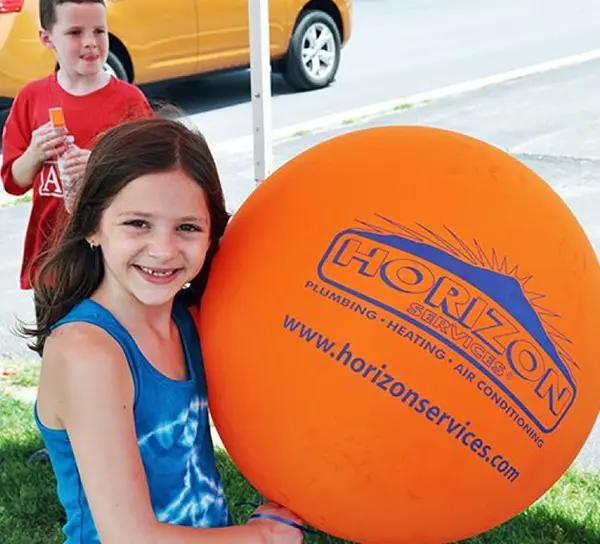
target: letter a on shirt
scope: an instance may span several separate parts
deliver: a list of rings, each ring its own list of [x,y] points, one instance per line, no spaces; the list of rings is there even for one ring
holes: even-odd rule
[[[62,186],[56,166],[54,163],[47,163],[44,167],[41,176],[40,195],[50,197],[54,197],[63,198],[63,193]]]

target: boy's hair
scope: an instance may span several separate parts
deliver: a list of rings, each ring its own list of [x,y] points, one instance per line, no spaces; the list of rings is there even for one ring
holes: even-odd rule
[[[57,19],[56,16],[56,8],[60,5],[70,3],[78,4],[91,3],[97,3],[105,6],[105,0],[40,0],[39,5],[39,9],[40,23],[42,28],[47,31],[51,31]]]
[[[48,253],[39,257],[41,265],[33,283],[40,310],[37,328],[19,327],[23,335],[34,339],[31,349],[41,354],[46,339],[53,325],[67,314],[75,305],[95,292],[104,277],[104,266],[101,246],[91,250],[86,239],[97,231],[104,212],[116,196],[128,183],[144,175],[180,168],[203,189],[210,217],[210,244],[202,269],[181,294],[186,296],[188,304],[198,304],[207,282],[210,266],[229,219],[225,204],[223,191],[213,157],[202,135],[177,121],[157,117],[131,121],[113,128],[106,132],[96,145],[89,159],[82,184],[67,225],[54,248]]]

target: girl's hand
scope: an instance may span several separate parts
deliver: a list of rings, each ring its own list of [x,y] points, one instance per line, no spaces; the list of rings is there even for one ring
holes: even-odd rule
[[[248,524],[263,526],[262,536],[264,544],[301,544],[303,541],[303,534],[301,530],[281,522],[265,518],[255,518],[249,520]],[[260,506],[253,514],[264,514],[285,519],[300,525],[304,522],[289,510],[274,503],[271,503]]]

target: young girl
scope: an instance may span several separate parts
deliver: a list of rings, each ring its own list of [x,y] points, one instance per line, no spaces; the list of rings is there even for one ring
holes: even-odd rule
[[[90,157],[83,185],[60,243],[40,269],[35,285],[42,309],[39,327],[26,331],[43,357],[35,414],[57,478],[59,496],[68,516],[64,529],[68,543],[265,543],[301,543],[303,534],[294,524],[302,523],[290,511],[272,504],[261,507],[247,525],[232,527],[214,455],[209,429],[205,381],[197,332],[190,312],[197,308],[211,262],[229,218],[215,164],[203,138],[177,122],[164,119],[133,121],[110,130],[99,142]]]

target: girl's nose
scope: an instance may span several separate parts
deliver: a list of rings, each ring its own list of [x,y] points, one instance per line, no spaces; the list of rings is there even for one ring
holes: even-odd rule
[[[149,254],[154,258],[158,260],[166,261],[173,257],[176,254],[177,250],[176,244],[171,233],[165,233],[155,232],[152,237],[149,247]]]

